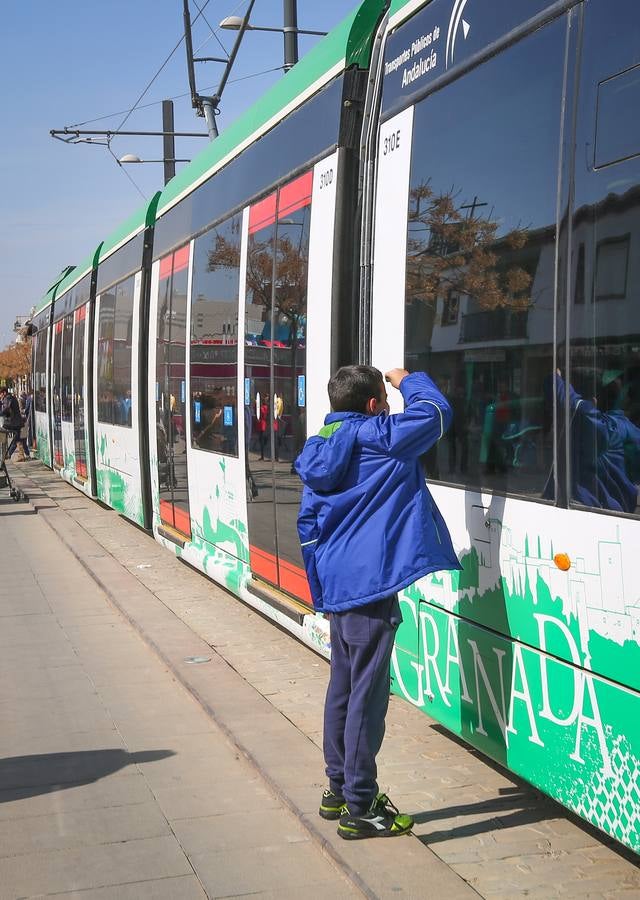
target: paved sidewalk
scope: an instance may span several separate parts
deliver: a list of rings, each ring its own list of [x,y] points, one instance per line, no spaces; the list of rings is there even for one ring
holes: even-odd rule
[[[232,748],[223,732],[195,702],[124,619],[47,524],[26,506],[0,501],[0,534],[4,560],[0,601],[0,897],[154,898],[259,897],[299,897],[312,883],[314,896],[325,898],[361,896],[311,840],[305,829],[272,793],[257,771]]]
[[[350,845],[335,838],[335,826],[318,819],[315,810],[323,783],[321,753],[321,711],[328,670],[324,661],[222,590],[187,567],[133,526],[87,499],[37,463],[19,469],[33,482],[26,488],[40,514],[68,545],[136,628],[226,733],[228,738],[259,771],[279,801],[297,814],[305,830],[368,896],[393,896],[575,897],[640,897],[640,873],[631,854],[625,853],[532,789],[449,735],[431,719],[392,696],[385,743],[380,762],[381,786],[407,811],[416,815],[415,837]],[[211,658],[203,666],[187,666],[183,660],[190,654]],[[231,694],[224,679],[230,671],[236,677]]]

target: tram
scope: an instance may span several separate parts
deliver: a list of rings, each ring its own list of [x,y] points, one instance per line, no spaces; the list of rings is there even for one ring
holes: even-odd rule
[[[392,661],[392,690],[483,752],[636,852],[640,852],[640,578],[635,564],[640,542],[640,132],[640,13],[635,0],[367,0],[142,209],[50,288],[34,319],[34,388],[38,455],[68,481],[149,531],[163,545],[322,653],[328,654],[328,623],[312,609],[294,526],[301,488],[291,466],[305,439],[323,425],[328,377],[338,365],[353,361],[428,370],[452,401],[455,424],[424,462],[426,478],[451,531],[463,570],[426,576],[400,594],[403,616]],[[401,410],[401,396],[390,391],[392,411]]]

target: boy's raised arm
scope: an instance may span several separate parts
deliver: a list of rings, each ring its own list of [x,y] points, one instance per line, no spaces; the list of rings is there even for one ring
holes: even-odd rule
[[[385,375],[387,381],[400,390],[405,401],[405,409],[404,413],[375,417],[372,421],[371,428],[373,440],[383,451],[399,458],[408,458],[417,457],[429,450],[443,435],[450,425],[453,417],[451,406],[429,376],[425,372],[408,373],[402,369],[393,369]]]

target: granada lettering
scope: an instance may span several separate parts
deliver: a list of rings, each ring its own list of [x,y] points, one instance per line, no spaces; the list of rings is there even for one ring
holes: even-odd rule
[[[594,676],[580,667],[580,653],[571,632],[562,622],[543,614],[534,614],[538,627],[541,651],[513,642],[509,648],[509,658],[503,642],[482,640],[477,628],[477,639],[459,636],[459,619],[444,612],[434,612],[418,606],[407,598],[401,597],[404,618],[410,616],[419,635],[422,651],[418,660],[408,658],[409,670],[402,671],[398,654],[395,647],[392,658],[392,673],[400,694],[413,705],[428,709],[428,702],[435,702],[451,709],[454,692],[461,702],[474,712],[475,732],[484,737],[488,734],[487,727],[497,727],[507,749],[514,737],[522,736],[539,747],[545,747],[541,734],[549,723],[558,728],[572,730],[570,758],[584,765],[583,748],[585,744],[594,745],[594,735],[601,754],[604,774],[609,776],[613,772],[598,702]],[[547,656],[547,645],[553,629],[557,629],[555,638],[565,640],[573,667]],[[549,675],[550,666],[562,667],[564,676],[560,682]]]

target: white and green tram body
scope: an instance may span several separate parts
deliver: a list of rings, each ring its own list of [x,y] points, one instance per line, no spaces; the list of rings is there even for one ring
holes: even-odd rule
[[[640,417],[640,145],[628,108],[638,95],[640,13],[632,1],[509,0],[366,1],[119,230],[47,295],[37,321],[47,332],[46,379],[36,350],[36,383],[47,389],[36,415],[39,453],[65,477],[151,532],[158,541],[319,651],[329,654],[327,621],[313,612],[296,538],[295,522],[301,487],[291,466],[306,437],[318,431],[326,412],[326,382],[336,366],[360,359],[384,370],[400,364],[429,371],[452,400],[455,425],[424,461],[427,480],[450,529],[463,569],[426,577],[400,593],[403,615],[392,663],[392,689],[474,746],[632,849],[640,852],[640,580],[633,562],[640,540],[637,499],[640,447],[632,442]],[[610,413],[626,423],[628,440],[615,451],[624,475],[625,496],[602,455],[602,428]],[[584,420],[566,398],[571,388],[592,403]],[[81,357],[68,384],[67,332]],[[87,329],[76,341],[81,319],[88,276]],[[86,479],[78,427],[86,427]],[[392,410],[401,411],[401,396],[390,390]]]

